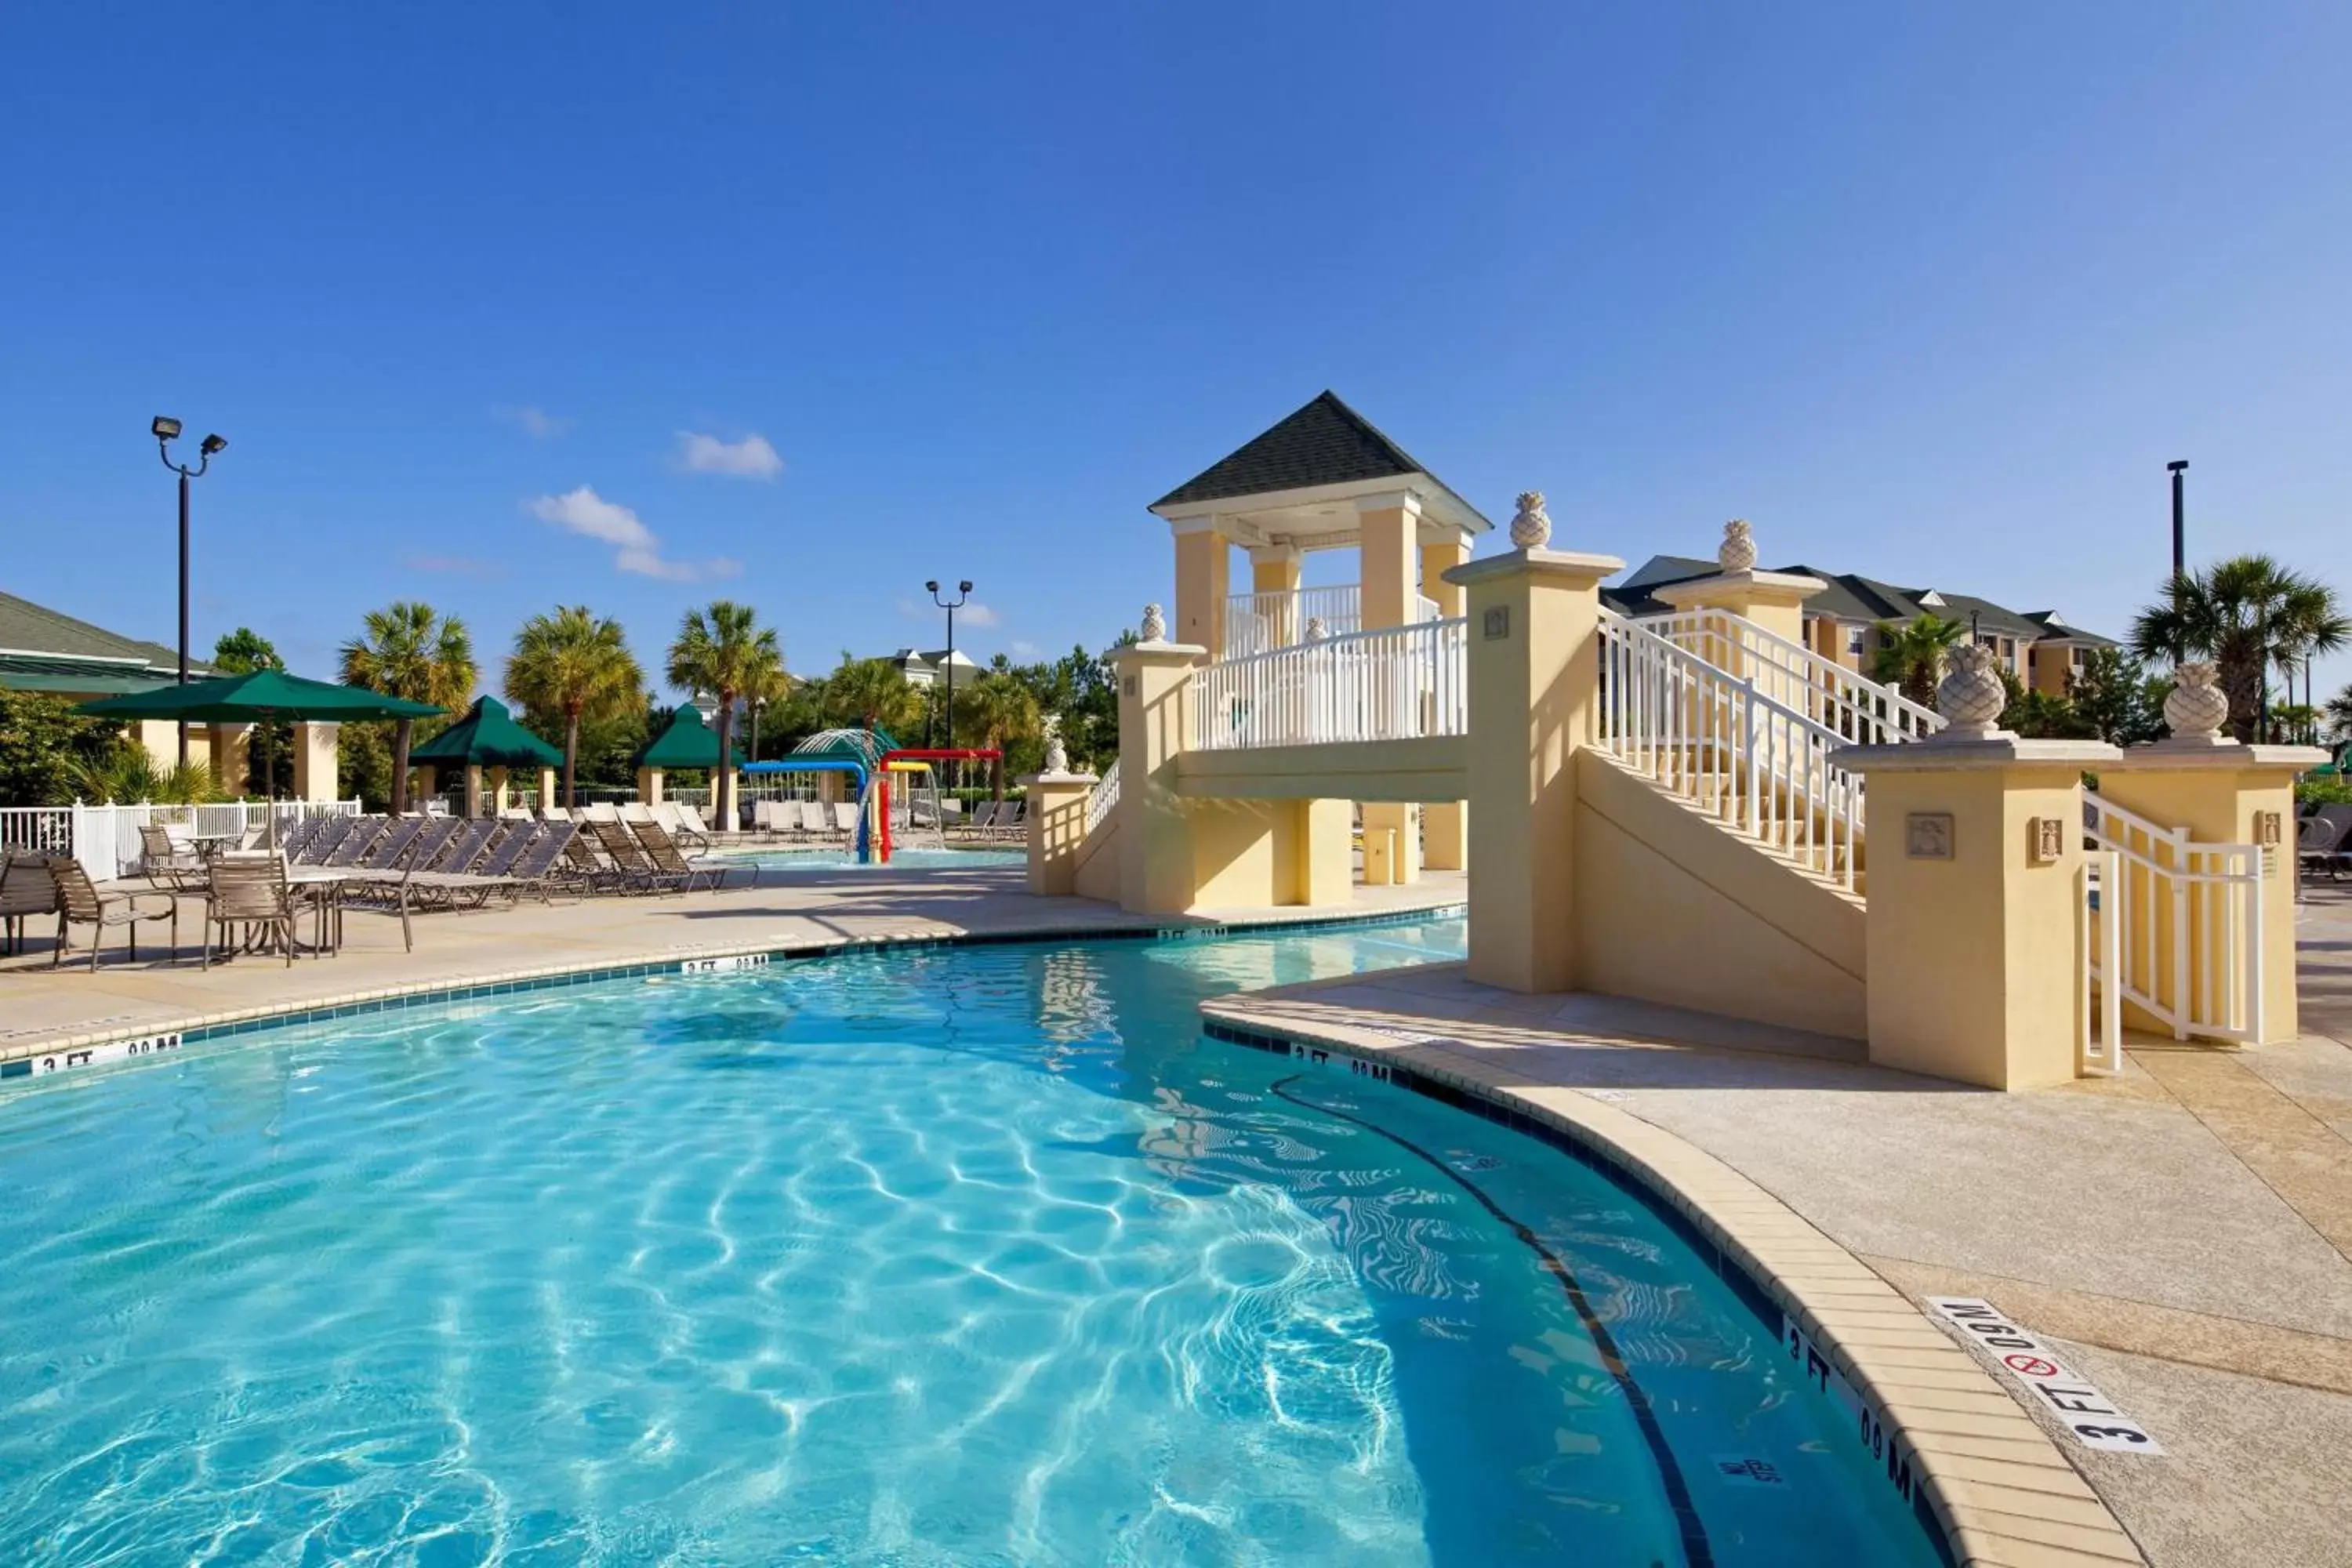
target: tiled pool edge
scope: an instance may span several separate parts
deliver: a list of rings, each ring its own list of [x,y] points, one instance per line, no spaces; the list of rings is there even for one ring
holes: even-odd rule
[[[2074,1467],[1991,1374],[1926,1318],[1907,1298],[1773,1195],[1713,1155],[1661,1128],[1570,1089],[1544,1085],[1432,1041],[1352,1039],[1346,1026],[1309,1027],[1257,1018],[1239,998],[1203,1003],[1204,1031],[1213,1038],[1275,1054],[1342,1057],[1381,1079],[1540,1139],[1595,1170],[1664,1218],[1718,1273],[1827,1393],[1838,1378],[1859,1408],[1859,1443],[1903,1490],[1929,1533],[1958,1568],[2037,1568],[2146,1563],[2136,1543]]]
[[[944,929],[785,942],[720,943],[634,960],[602,957],[444,981],[425,980],[289,1003],[256,1005],[0,1045],[0,1080],[124,1061],[268,1028],[609,980],[677,974],[712,960],[794,961],[853,952],[929,947],[1064,941],[1201,940],[1226,935],[1417,923],[1460,915],[1465,907],[1457,901],[1366,914],[1269,914],[1179,925],[1101,925],[1058,922],[983,931]]]

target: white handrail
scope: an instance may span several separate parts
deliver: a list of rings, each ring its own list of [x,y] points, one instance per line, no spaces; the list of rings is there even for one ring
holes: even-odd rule
[[[1085,829],[1090,836],[1103,822],[1107,821],[1118,805],[1120,794],[1119,762],[1114,759],[1089,793],[1087,804]]]
[[[1309,621],[1320,621],[1326,637],[1350,636],[1362,628],[1360,584],[1346,584],[1316,587],[1233,595],[1228,597],[1219,659],[1229,660],[1271,652],[1306,641]],[[1437,601],[1416,592],[1412,618],[1416,624],[1443,618]]]
[[[1206,666],[1194,676],[1194,746],[1205,750],[1422,738],[1467,733],[1467,620],[1459,617],[1330,637]]]
[[[1864,838],[1863,778],[1833,760],[1832,752],[1849,738],[1802,709],[1776,699],[1753,674],[1735,675],[1636,622],[1603,609],[1601,615],[1601,689],[1594,743],[1728,829],[1851,890],[1856,888]]]
[[[1727,672],[1755,679],[1759,689],[1783,705],[1811,714],[1851,743],[1881,744],[1919,740],[1942,730],[1946,721],[1940,714],[1801,644],[1781,637],[1747,618],[1716,607],[1641,617],[1636,624]]]
[[[2263,858],[2258,845],[2194,842],[2184,828],[2162,826],[2093,793],[2085,793],[2085,827],[2094,849],[2114,873],[2095,879],[2092,907],[2103,947],[2112,944],[2115,963],[2095,966],[2093,979],[2170,1029],[2175,1037],[2261,1038],[2264,1028]]]

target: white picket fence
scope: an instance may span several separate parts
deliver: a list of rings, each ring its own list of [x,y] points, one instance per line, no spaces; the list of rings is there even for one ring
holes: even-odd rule
[[[290,824],[311,816],[360,814],[360,801],[315,803],[289,801],[190,805],[148,804],[0,808],[0,850],[72,856],[95,880],[111,880],[138,869],[143,858],[138,828],[152,825],[173,826],[196,835],[245,835],[265,827],[274,808],[282,832]]]
[[[1206,750],[1427,738],[1467,734],[1467,621],[1459,617],[1325,638],[1204,667],[1194,676],[1194,746]]]
[[[2261,1039],[2264,1026],[2263,851],[2255,844],[2192,842],[2184,828],[2166,828],[2093,793],[2085,793],[2085,818],[2095,866],[2085,892],[2085,921],[2094,939],[2086,964],[2103,996],[2129,1004],[2171,1031],[2175,1038]]]
[[[1815,720],[1850,743],[1886,744],[1923,739],[1940,731],[1947,723],[1940,714],[1812,649],[1773,634],[1754,622],[1718,607],[1641,617],[1634,623],[1726,672],[1751,681],[1762,696]]]
[[[1601,668],[1595,743],[1663,788],[1703,811],[1724,827],[1850,889],[1855,889],[1864,832],[1864,780],[1832,758],[1847,739],[1801,708],[1775,700],[1756,678],[1730,673],[1639,623],[1603,610],[1600,616]]]

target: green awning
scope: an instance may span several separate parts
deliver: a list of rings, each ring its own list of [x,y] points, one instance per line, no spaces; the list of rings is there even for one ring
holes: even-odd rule
[[[718,765],[718,737],[706,724],[700,710],[690,703],[677,708],[667,729],[637,755],[635,765],[641,768],[677,769],[709,769]],[[744,761],[739,750],[730,744],[729,766],[740,768]]]
[[[506,707],[494,697],[483,695],[463,717],[440,734],[411,750],[411,763],[516,768],[561,767],[562,752],[518,723]]]
[[[445,711],[441,708],[380,694],[365,689],[311,680],[272,668],[245,674],[158,687],[150,691],[101,699],[79,705],[76,710],[92,716],[128,720],[152,719],[198,723],[244,723],[273,719],[336,722],[428,717]]]

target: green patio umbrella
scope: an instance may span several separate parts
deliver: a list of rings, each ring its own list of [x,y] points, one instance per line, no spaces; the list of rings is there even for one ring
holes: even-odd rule
[[[561,767],[562,752],[518,723],[505,706],[494,697],[485,695],[478,699],[467,714],[431,740],[411,749],[411,763],[512,768]]]
[[[225,676],[182,685],[163,685],[148,691],[99,699],[78,705],[76,711],[95,717],[204,723],[254,723],[274,721],[349,722],[427,717],[446,711],[439,707],[381,694],[365,689],[309,679],[267,668],[242,675]],[[277,814],[268,814],[273,840]],[[274,779],[265,779],[266,790],[274,793]]]

